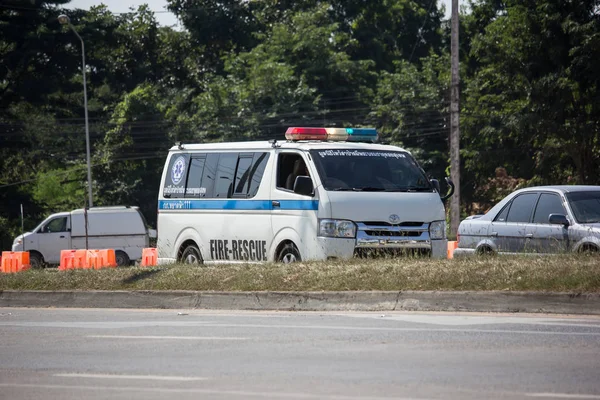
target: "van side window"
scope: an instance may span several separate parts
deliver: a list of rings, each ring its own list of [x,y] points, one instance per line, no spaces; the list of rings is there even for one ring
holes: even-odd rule
[[[205,153],[177,154],[173,155],[170,161],[168,174],[163,192],[166,198],[245,198],[254,197],[258,191],[270,154],[266,152],[245,152],[241,153],[233,152],[227,153]]]
[[[248,192],[248,198],[254,197],[257,193],[261,183],[269,156],[269,153],[255,153],[252,167],[250,171],[250,184]]]
[[[173,154],[169,162],[166,179],[165,180],[165,185],[163,189],[163,195],[167,198],[179,198],[184,197],[187,177],[189,168],[189,154],[180,154]]]
[[[277,184],[277,188],[288,190],[293,190],[296,176],[308,176],[308,173],[306,165],[300,154],[296,153],[280,153],[278,161]]]
[[[206,157],[198,157],[192,156],[190,163],[189,171],[185,193],[185,197],[206,197],[206,188],[202,186],[202,177],[206,161]]]
[[[205,188],[206,192],[205,197],[210,198],[214,198],[214,190],[217,166],[219,159],[219,153],[208,153],[206,159],[203,173],[201,183],[202,187]]]
[[[238,157],[238,153],[222,153],[219,159],[215,187],[215,197],[222,198],[228,198],[232,196],[233,192],[233,179]]]
[[[250,168],[253,160],[252,154],[251,153],[247,155],[240,155],[237,165],[233,195],[237,197],[237,196],[246,197],[248,189],[248,177],[250,172]]]

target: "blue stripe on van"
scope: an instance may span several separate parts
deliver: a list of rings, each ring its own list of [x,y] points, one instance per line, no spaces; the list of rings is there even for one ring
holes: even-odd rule
[[[158,204],[159,210],[199,209],[210,210],[271,210],[275,209],[290,210],[318,210],[318,200],[278,200],[281,206],[277,207],[273,207],[271,200],[245,200],[240,199],[212,200],[180,199],[182,200],[160,200]]]

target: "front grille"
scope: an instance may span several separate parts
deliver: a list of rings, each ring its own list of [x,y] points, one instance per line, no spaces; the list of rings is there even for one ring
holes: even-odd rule
[[[364,222],[358,222],[368,226],[388,226],[409,227],[418,227],[423,225],[425,223],[421,222],[407,221],[396,224],[392,224],[388,222],[382,221],[365,221]]]
[[[396,237],[419,237],[424,232],[414,231],[399,231],[379,230],[364,230],[365,233],[370,236]]]
[[[419,248],[418,249],[408,248],[397,249],[391,248],[355,248],[354,253],[354,258],[369,259],[376,258],[419,257],[431,257],[431,249]]]
[[[417,252],[419,255],[431,250],[431,243],[429,235],[429,224],[424,222],[405,221],[398,224],[392,224],[382,221],[367,221],[365,222],[357,222],[357,228],[356,247],[358,250],[358,256],[375,256],[380,257],[379,252],[383,251],[383,255],[397,256],[401,254],[404,255],[411,252]]]

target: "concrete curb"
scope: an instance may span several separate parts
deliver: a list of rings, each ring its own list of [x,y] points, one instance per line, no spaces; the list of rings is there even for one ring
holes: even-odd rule
[[[7,291],[0,291],[0,307],[112,308],[205,309],[224,310],[323,311],[457,311],[545,313],[600,315],[600,294],[485,291],[478,292],[470,291],[412,291],[390,292],[213,292],[187,291]]]

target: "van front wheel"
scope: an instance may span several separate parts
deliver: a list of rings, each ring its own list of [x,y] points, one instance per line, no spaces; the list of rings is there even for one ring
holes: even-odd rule
[[[190,264],[195,265],[202,264],[203,262],[199,249],[196,245],[188,245],[182,253],[180,261],[185,264]]]
[[[301,261],[300,253],[296,247],[293,243],[286,243],[283,247],[279,253],[277,259],[279,262],[286,263],[292,263]]]
[[[44,266],[44,260],[41,254],[40,254],[36,252],[30,252],[30,265],[32,269],[42,269]]]
[[[130,264],[130,259],[128,255],[123,251],[119,250],[115,252],[115,260],[118,267],[122,267],[127,266]]]

